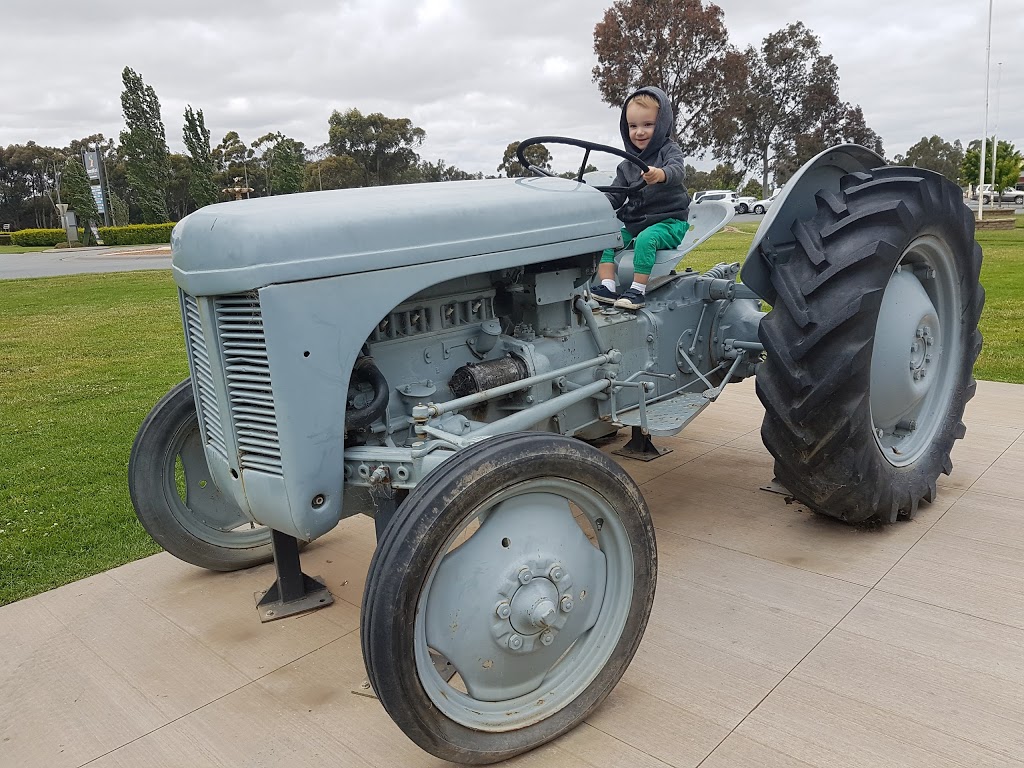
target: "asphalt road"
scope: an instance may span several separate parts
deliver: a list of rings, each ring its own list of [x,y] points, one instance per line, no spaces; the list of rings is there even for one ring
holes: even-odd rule
[[[170,246],[154,246],[150,245],[64,249],[18,254],[0,254],[0,279],[10,279],[64,275],[144,270],[170,269]]]

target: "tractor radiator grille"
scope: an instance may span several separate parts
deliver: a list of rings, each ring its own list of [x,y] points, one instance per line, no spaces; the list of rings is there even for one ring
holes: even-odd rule
[[[198,396],[197,410],[200,416],[200,424],[206,444],[227,460],[227,450],[221,417],[214,388],[212,370],[206,343],[201,324],[198,305],[195,298],[183,293],[183,317],[187,341],[191,352],[195,389]]]
[[[275,475],[282,475],[281,453],[267,354],[262,315],[257,294],[253,293],[223,296],[215,298],[215,310],[227,384],[231,419],[238,451],[240,469],[252,469]]]
[[[278,476],[283,474],[278,430],[271,383],[262,315],[257,294],[253,292],[199,300],[183,292],[182,308],[187,341],[190,349],[200,423],[206,444],[230,462],[227,436],[232,436],[240,470],[251,469]],[[219,349],[210,349],[202,327],[199,301],[211,301]],[[211,357],[213,361],[222,361],[227,399],[219,398]]]

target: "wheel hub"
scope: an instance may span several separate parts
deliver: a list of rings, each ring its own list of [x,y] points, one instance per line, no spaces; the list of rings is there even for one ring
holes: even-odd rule
[[[889,433],[906,420],[927,394],[935,378],[928,375],[938,362],[941,328],[937,312],[926,290],[911,269],[898,266],[887,286],[878,318],[878,329],[872,359],[871,382],[871,407],[876,430]]]
[[[909,466],[926,452],[943,423],[945,410],[952,395],[956,373],[954,365],[961,355],[957,330],[961,312],[957,299],[955,256],[946,243],[930,235],[914,240],[906,249],[886,285],[877,319],[871,361],[869,402],[875,440],[884,458],[894,466]]]
[[[511,601],[510,623],[515,630],[521,634],[536,634],[550,627],[557,617],[558,592],[554,584],[546,578],[539,578],[531,581],[517,590]]]
[[[542,556],[531,564],[524,564],[509,572],[497,589],[498,602],[495,609],[496,620],[492,624],[491,635],[501,649],[515,653],[527,653],[553,642],[558,632],[564,628],[574,605],[572,592],[573,580],[568,570],[551,556]]]

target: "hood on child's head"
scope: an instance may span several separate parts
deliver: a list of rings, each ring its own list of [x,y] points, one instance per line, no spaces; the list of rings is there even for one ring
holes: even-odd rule
[[[656,157],[664,143],[672,136],[674,125],[674,113],[666,93],[659,88],[652,86],[643,86],[629,96],[623,104],[620,117],[620,132],[626,151],[645,160]],[[626,116],[626,108],[630,100],[640,93],[645,93],[655,98],[658,102],[659,108],[653,137],[642,152],[630,140],[628,122]]]

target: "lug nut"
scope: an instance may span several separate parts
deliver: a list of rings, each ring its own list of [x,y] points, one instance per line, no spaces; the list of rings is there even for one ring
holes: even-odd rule
[[[543,645],[547,646],[553,642],[554,638],[554,634],[549,629],[541,634],[540,639]]]
[[[512,634],[508,639],[507,643],[509,648],[513,650],[518,650],[522,648],[523,644],[523,638],[517,634]]]
[[[549,571],[549,576],[552,581],[557,583],[559,581],[564,577],[564,571],[561,566],[556,564],[557,565],[553,565]]]
[[[528,567],[522,567],[518,574],[518,579],[522,585],[526,585],[531,581],[533,577],[532,573]]]
[[[501,619],[508,619],[511,613],[511,609],[509,603],[503,601],[498,604],[496,608],[496,615]]]
[[[564,596],[560,602],[560,606],[562,611],[567,613],[572,611],[573,607],[573,602],[570,596]]]

